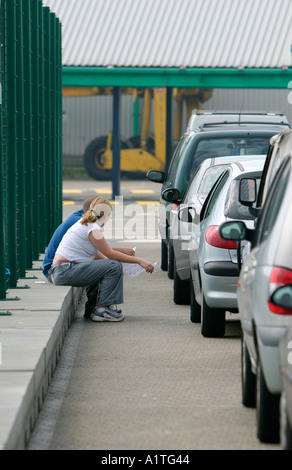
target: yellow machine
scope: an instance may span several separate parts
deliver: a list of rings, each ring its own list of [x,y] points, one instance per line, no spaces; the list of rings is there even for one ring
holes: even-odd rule
[[[133,102],[143,95],[143,109],[141,133],[120,142],[120,172],[129,176],[144,176],[149,169],[164,171],[166,160],[166,88],[148,88],[142,89],[122,88],[122,93],[133,94]],[[85,149],[84,158],[84,165],[89,175],[96,180],[104,180],[111,179],[112,161],[112,132],[105,136],[101,136],[92,140]],[[177,142],[183,132],[181,128],[183,103],[186,102],[188,120],[193,109],[202,109],[202,103],[210,98],[213,90],[196,88],[182,89],[175,88],[173,94],[176,104],[173,141]],[[102,94],[112,94],[112,88],[84,87],[63,87],[63,96],[84,96]],[[152,105],[154,118],[154,137],[150,133],[150,124]]]

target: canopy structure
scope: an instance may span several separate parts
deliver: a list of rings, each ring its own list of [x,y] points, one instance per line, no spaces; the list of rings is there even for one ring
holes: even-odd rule
[[[292,32],[292,2],[287,0],[43,0],[43,4],[49,6],[56,14],[62,23],[63,59],[63,86],[161,86],[178,87],[287,88],[292,76],[291,60]]]

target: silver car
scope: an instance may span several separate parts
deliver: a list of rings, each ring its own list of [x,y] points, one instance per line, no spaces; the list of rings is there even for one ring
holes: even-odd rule
[[[240,273],[238,292],[238,301],[241,325],[243,334],[242,345],[242,401],[245,406],[256,406],[257,412],[257,437],[264,442],[279,442],[279,402],[282,389],[282,380],[280,372],[279,351],[279,344],[287,329],[292,323],[292,308],[289,293],[292,282],[292,252],[291,248],[292,230],[292,169],[291,148],[290,153],[282,162],[270,184],[268,192],[254,232],[250,232],[242,222],[223,225],[220,229],[220,235],[229,240],[248,239],[252,241],[252,249],[245,260]],[[227,236],[227,230],[232,230],[231,236]]]
[[[230,164],[225,172],[219,178],[206,199],[200,215],[199,223],[195,221],[192,233],[191,246],[189,253],[193,291],[190,309],[192,321],[201,321],[201,331],[204,336],[210,337],[223,336],[225,332],[225,311],[238,311],[237,296],[238,269],[237,258],[237,242],[227,242],[219,236],[219,226],[225,221],[235,219],[245,220],[250,229],[254,227],[254,219],[248,208],[238,203],[238,195],[241,179],[254,178],[259,186],[263,166],[265,161],[265,157],[259,157],[259,159],[240,162]]]
[[[189,252],[190,246],[191,234],[193,226],[192,219],[189,210],[199,215],[205,200],[208,194],[219,177],[227,168],[230,163],[240,162],[252,160],[263,159],[263,155],[252,155],[248,156],[240,155],[236,156],[229,156],[216,158],[209,158],[202,162],[197,171],[185,194],[184,198],[179,206],[174,205],[171,211],[171,219],[169,234],[172,242],[174,253],[174,276],[173,299],[176,304],[190,304],[190,281],[191,277]],[[164,197],[174,189],[170,190],[165,190]]]
[[[283,450],[292,450],[292,324],[286,332],[279,344],[280,356],[280,371],[282,379],[282,386],[280,404],[280,440]],[[290,307],[292,307],[292,284],[289,287],[289,294]]]

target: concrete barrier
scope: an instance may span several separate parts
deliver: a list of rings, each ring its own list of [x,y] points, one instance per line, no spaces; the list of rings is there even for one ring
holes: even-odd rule
[[[20,281],[17,289],[11,289],[7,294],[7,300],[0,302],[0,345],[1,351],[0,378],[0,450],[21,450],[26,448],[28,442],[45,398],[59,358],[65,338],[83,294],[83,288],[59,287],[47,283],[42,273],[39,261],[33,265],[35,270],[27,271],[28,278]]]

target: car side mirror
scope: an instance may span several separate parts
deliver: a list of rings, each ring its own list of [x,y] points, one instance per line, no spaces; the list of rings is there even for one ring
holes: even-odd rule
[[[158,183],[163,183],[165,179],[166,173],[164,172],[153,170],[149,170],[146,174],[146,178],[150,181]]]
[[[181,202],[181,198],[179,190],[175,188],[168,188],[163,191],[161,195],[162,199],[163,199],[168,202],[172,203]]]
[[[246,225],[241,221],[230,221],[222,224],[221,225],[219,229],[219,233],[221,237],[225,240],[233,241],[237,241],[246,240],[250,241],[252,240],[253,232],[255,231],[247,229]]]
[[[239,202],[243,205],[250,207],[256,202],[257,195],[256,180],[252,178],[243,178],[240,180],[239,195]]]

